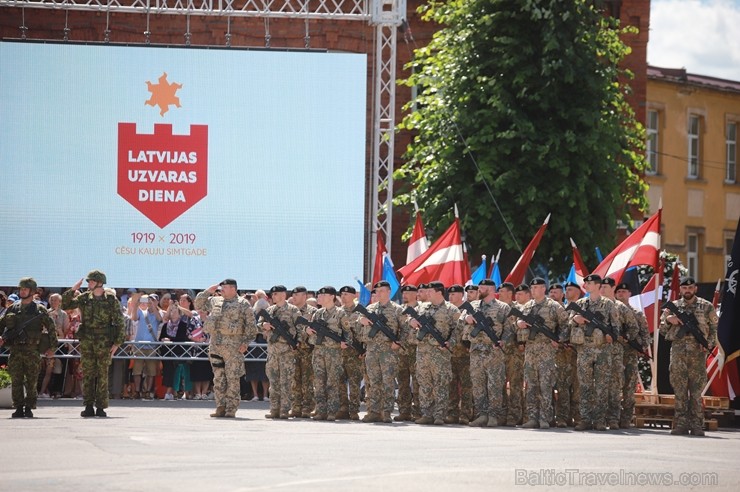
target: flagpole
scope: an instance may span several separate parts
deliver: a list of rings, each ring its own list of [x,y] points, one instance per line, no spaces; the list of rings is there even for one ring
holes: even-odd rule
[[[713,373],[711,377],[702,391],[701,396],[704,396],[708,390],[714,380],[721,371],[718,367]],[[718,359],[719,353],[715,356],[707,369],[707,372],[711,371],[718,363]]]
[[[653,351],[653,357],[651,361],[651,389],[650,393],[653,395],[658,395],[658,384],[657,377],[658,369],[657,365],[658,361],[658,351],[659,333],[660,329],[659,324],[660,303],[661,299],[659,299],[659,285],[658,285],[661,275],[657,273],[654,276],[655,281],[654,296],[654,314]],[[663,267],[662,262],[660,262],[659,268]]]

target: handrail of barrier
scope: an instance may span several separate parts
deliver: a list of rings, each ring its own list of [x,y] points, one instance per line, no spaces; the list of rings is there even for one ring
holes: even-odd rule
[[[115,359],[140,359],[185,361],[208,360],[208,343],[196,342],[159,342],[128,341],[123,343],[113,357]],[[53,358],[68,359],[80,359],[80,352],[79,339],[60,339]],[[265,362],[267,358],[267,343],[251,343],[244,357],[244,361],[256,361]],[[3,346],[0,350],[0,357],[9,355],[7,347]]]

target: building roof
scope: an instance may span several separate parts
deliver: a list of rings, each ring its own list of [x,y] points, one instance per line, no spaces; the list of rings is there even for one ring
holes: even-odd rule
[[[649,65],[647,71],[648,79],[668,82],[721,91],[740,93],[740,82],[734,81],[708,76],[688,73],[685,68],[663,68]]]

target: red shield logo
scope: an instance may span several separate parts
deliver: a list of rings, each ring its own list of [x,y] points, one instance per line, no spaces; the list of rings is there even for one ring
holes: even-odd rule
[[[135,123],[118,123],[118,174],[117,193],[159,227],[164,228],[207,195],[208,140],[208,125],[190,125],[190,135],[173,135],[171,124],[154,124],[154,134],[137,134]]]

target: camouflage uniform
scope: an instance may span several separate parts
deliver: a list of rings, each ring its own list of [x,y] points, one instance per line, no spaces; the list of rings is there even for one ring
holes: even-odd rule
[[[508,392],[505,384],[503,390],[503,406],[506,416],[506,425],[511,426],[516,425],[522,422],[524,413],[524,350],[520,350],[520,346],[525,346],[524,342],[520,343],[517,341],[516,330],[512,323],[510,330],[505,330],[503,335],[506,378],[509,388]],[[521,310],[523,306],[513,302],[514,306]]]
[[[313,346],[309,344],[305,331],[298,330],[298,338],[300,343],[297,351],[295,351],[295,369],[291,387],[292,415],[295,417],[308,417],[314,408],[315,404],[314,397],[312,362],[312,358]],[[301,316],[310,320],[318,309],[306,303],[302,308],[298,308]]]
[[[372,325],[362,327],[361,333],[362,339],[367,347],[365,362],[369,388],[367,392],[367,412],[366,421],[372,421],[389,417],[393,410],[394,404],[395,380],[398,364],[398,356],[396,351],[391,348],[391,342],[379,329],[372,339],[369,335]],[[386,305],[382,305],[378,302],[371,304],[367,307],[368,311],[384,317],[389,328],[403,341],[407,336],[403,320],[402,307],[393,301],[389,301]]]
[[[316,408],[316,418],[320,420],[324,418],[331,420],[335,419],[340,407],[340,381],[343,373],[342,360],[342,349],[340,343],[326,336],[320,345],[316,345],[317,335],[310,335],[307,340],[314,346],[312,362]],[[325,322],[329,330],[339,335],[345,340],[349,340],[349,336],[343,329],[341,322],[342,312],[333,306],[329,308],[321,308],[316,311],[313,320]],[[346,386],[343,391],[346,395]]]
[[[339,385],[340,403],[340,414],[347,413],[351,419],[356,420],[360,405],[360,387],[363,376],[363,363],[357,350],[350,345],[348,348],[342,351],[342,358],[343,376]],[[350,340],[359,340],[358,334],[359,330],[357,322],[359,315],[344,307],[340,307],[340,321],[342,326],[342,330],[350,334]],[[348,392],[345,385],[348,385]]]
[[[25,405],[26,409],[36,408],[37,398],[37,385],[40,367],[40,355],[41,345],[55,349],[57,345],[57,337],[55,325],[47,311],[42,305],[32,302],[24,305],[21,301],[16,301],[12,306],[8,308],[0,319],[0,334],[6,335],[17,327],[25,324],[24,330],[27,339],[21,340],[17,338],[13,341],[7,340],[7,345],[10,349],[10,355],[8,363],[8,372],[12,380],[12,401],[14,409],[22,409]]]
[[[527,388],[526,394],[528,421],[538,423],[541,428],[547,428],[553,419],[552,397],[556,379],[555,354],[557,349],[553,347],[550,338],[541,333],[537,334],[534,340],[528,340],[529,328],[518,330],[518,336],[522,339],[528,339],[525,351],[524,376]],[[539,316],[543,320],[543,324],[563,341],[568,316],[561,304],[547,297],[539,302],[532,299],[523,306],[522,310],[524,314]]]
[[[558,397],[556,401],[556,421],[559,427],[578,424],[580,421],[580,412],[579,408],[580,396],[580,391],[577,373],[577,354],[575,349],[562,347],[557,350],[556,355],[557,380],[556,385],[558,393]]]
[[[621,408],[621,400],[624,384],[624,353],[626,349],[632,350],[626,343],[615,340],[604,349],[609,353],[610,360],[609,369],[609,379],[607,391],[607,409],[606,418],[610,428],[619,428]],[[618,317],[612,325],[616,332],[622,337],[632,340],[637,339],[638,328],[636,319],[631,308],[620,301],[614,300]]]
[[[449,390],[451,375],[451,369],[450,365],[451,353],[447,350],[441,350],[439,344],[431,334],[426,334],[422,340],[418,340],[418,336],[413,337],[417,345],[416,374],[419,380],[419,398],[422,417],[432,417],[435,423],[444,421],[449,403]],[[454,334],[459,317],[459,310],[451,303],[444,301],[440,304],[436,305],[430,302],[421,304],[417,312],[422,316],[427,316],[433,319],[435,327],[442,337],[448,341],[449,347],[454,347],[455,343]]]
[[[112,358],[110,352],[113,345],[121,345],[124,340],[124,328],[125,324],[120,303],[114,294],[106,291],[103,296],[99,297],[94,296],[92,291],[85,292],[76,297],[74,290],[69,290],[63,293],[62,309],[66,310],[79,308],[82,322],[76,334],[80,340],[81,366],[83,377],[82,387],[84,405],[88,407],[94,404],[99,409],[107,408],[109,399],[108,386],[108,373]]]
[[[398,353],[399,360],[397,373],[398,391],[397,404],[398,402],[399,414],[397,420],[409,420],[413,417],[421,417],[419,398],[419,384],[416,372],[417,347],[414,340],[415,332],[408,327],[408,320],[406,320],[405,331],[408,335],[408,339],[404,341],[405,350]],[[420,302],[410,306],[416,310],[420,309]]]
[[[503,405],[506,386],[505,354],[501,347],[494,345],[492,340],[481,330],[474,338],[470,335],[475,325],[466,325],[463,332],[463,340],[470,341],[470,372],[474,407],[476,419],[471,425],[487,425],[492,427],[506,422],[506,411]],[[492,330],[501,339],[507,333],[513,333],[513,327],[508,313],[511,308],[506,304],[495,299],[490,302],[480,301],[473,301],[479,304],[475,307],[482,311],[492,322]]]
[[[470,420],[472,416],[473,404],[473,398],[470,365],[470,353],[467,347],[461,343],[456,343],[452,349],[451,366],[451,377],[449,393],[448,417],[454,420],[461,420],[463,424]],[[463,336],[466,325],[462,319],[456,325],[455,341],[459,341],[463,340]]]
[[[266,373],[270,383],[270,415],[274,418],[288,418],[291,409],[292,387],[296,363],[296,357],[295,352],[284,338],[279,336],[276,337],[274,331],[264,334],[268,344],[267,351]],[[301,314],[298,308],[286,302],[281,306],[275,304],[266,309],[270,316],[283,322],[292,337],[296,337],[296,330],[295,321]],[[299,411],[295,417],[301,417]],[[260,322],[260,327],[264,324]]]
[[[634,414],[635,404],[635,393],[638,381],[639,368],[638,367],[638,353],[633,349],[627,345],[624,349],[623,364],[624,362],[624,381],[622,391],[622,403],[620,417],[620,428],[629,428]],[[637,322],[638,332],[636,339],[637,343],[646,350],[650,345],[650,336],[646,317],[642,311],[632,308]]]
[[[240,400],[240,378],[245,375],[244,355],[238,350],[241,345],[248,345],[256,338],[257,330],[255,322],[255,317],[250,304],[246,299],[237,296],[228,300],[221,296],[212,295],[206,291],[198,293],[194,301],[195,308],[209,313],[204,323],[203,331],[210,335],[209,356],[214,375],[213,384],[217,408],[224,408],[226,416],[234,416],[239,406]]]
[[[701,393],[707,384],[706,365],[707,354],[693,336],[687,331],[682,338],[678,338],[682,326],[669,324],[666,319],[670,314],[664,312],[661,317],[660,329],[665,335],[666,340],[672,341],[670,356],[669,376],[675,395],[674,428],[695,431],[702,431],[704,424],[704,418]],[[679,309],[695,316],[700,330],[704,335],[711,351],[716,344],[718,319],[716,312],[711,303],[694,295],[692,301],[688,302],[682,298],[673,302]]]
[[[580,389],[580,408],[581,422],[577,428],[588,429],[594,426],[605,429],[606,405],[606,394],[608,379],[609,352],[602,350],[605,343],[603,333],[598,328],[594,329],[591,336],[586,336],[587,325],[580,326],[572,319],[576,314],[572,314],[569,323],[569,335],[570,343],[577,347],[578,378]],[[583,298],[576,301],[584,310],[594,313],[601,313],[605,321],[610,323],[618,317],[613,300],[601,297],[597,302],[590,298]]]

